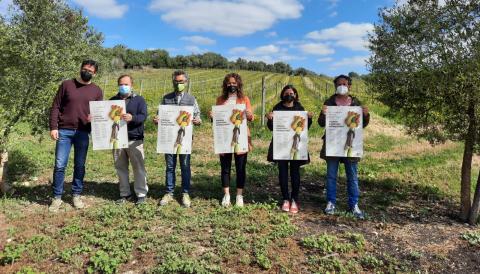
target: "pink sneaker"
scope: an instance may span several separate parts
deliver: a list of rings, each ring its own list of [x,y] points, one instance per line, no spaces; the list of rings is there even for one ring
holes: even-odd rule
[[[290,206],[290,212],[294,214],[297,213],[298,213],[299,209],[298,206],[294,200],[292,200],[292,202]]]
[[[282,207],[281,206],[282,211],[289,212],[290,210],[290,202],[288,200],[284,200]]]

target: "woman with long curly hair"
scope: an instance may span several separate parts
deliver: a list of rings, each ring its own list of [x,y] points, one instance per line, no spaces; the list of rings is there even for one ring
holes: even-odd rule
[[[235,158],[236,178],[236,200],[235,205],[241,207],[243,206],[243,191],[246,179],[246,165],[248,152],[236,152],[234,153],[226,153],[220,154],[221,172],[221,179],[224,195],[221,202],[222,206],[227,207],[231,205],[230,198],[230,181],[232,158]],[[238,73],[229,73],[224,78],[222,86],[222,94],[216,99],[216,105],[239,104],[245,104],[245,113],[246,119],[250,122],[254,120],[254,116],[252,112],[251,104],[249,98],[244,94],[242,78]],[[251,145],[250,130],[248,130],[248,134],[249,152],[252,147]]]

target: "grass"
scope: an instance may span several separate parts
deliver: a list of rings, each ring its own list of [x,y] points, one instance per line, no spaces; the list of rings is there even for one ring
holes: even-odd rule
[[[49,202],[51,176],[54,156],[54,143],[45,136],[41,141],[29,135],[28,127],[22,124],[16,129],[10,147],[10,180],[15,183],[17,191],[15,195],[0,199],[0,231],[0,240],[7,239],[0,254],[0,273],[74,272],[111,273],[133,270],[149,273],[229,273],[233,272],[256,273],[260,272],[279,273],[317,272],[323,273],[439,271],[437,267],[450,267],[451,255],[422,249],[430,235],[424,235],[423,241],[405,243],[396,239],[398,231],[406,224],[414,226],[429,225],[433,227],[439,222],[452,223],[451,213],[457,206],[462,145],[456,143],[430,148],[427,144],[393,130],[396,123],[373,112],[381,130],[367,128],[365,136],[366,155],[359,165],[361,197],[360,207],[367,211],[367,221],[359,222],[346,212],[346,185],[343,167],[339,173],[338,202],[338,215],[326,216],[320,212],[326,201],[324,197],[325,163],[318,158],[323,130],[314,122],[309,134],[311,163],[302,168],[301,213],[295,217],[278,211],[279,191],[276,166],[266,162],[266,156],[272,133],[257,121],[251,126],[255,149],[248,156],[246,198],[246,208],[222,208],[219,204],[221,196],[219,159],[212,152],[211,138],[212,134],[210,120],[204,119],[203,125],[194,129],[194,153],[192,157],[192,188],[193,208],[181,208],[178,202],[159,208],[158,201],[164,193],[164,177],[165,165],[163,156],[155,153],[156,129],[150,119],[146,124],[145,152],[149,186],[149,199],[141,208],[130,204],[119,206],[113,203],[118,196],[117,180],[111,155],[108,151],[89,151],[87,161],[87,174],[84,194],[88,208],[82,211],[72,210],[69,179],[72,175],[71,164],[67,171],[65,203],[60,214],[49,214],[46,209]],[[300,92],[302,104],[317,117],[321,107],[319,91],[309,87],[302,78],[272,75],[268,78],[273,87],[267,91],[267,110],[277,102],[278,92],[274,83],[287,82],[294,84]],[[448,234],[455,239],[462,238],[466,244],[459,250],[467,257],[471,248],[478,248],[478,233],[461,227]],[[224,71],[193,71],[190,76],[195,79],[222,78]],[[169,71],[145,72],[145,77],[153,78],[169,74]],[[261,79],[262,73],[245,73],[245,78],[254,81]],[[154,110],[158,98],[147,98],[150,111]],[[204,109],[208,108],[209,101],[199,96]],[[256,106],[261,103],[253,95],[252,103]]]
[[[480,231],[471,231],[463,234],[462,234],[461,238],[467,241],[470,245],[480,247]]]

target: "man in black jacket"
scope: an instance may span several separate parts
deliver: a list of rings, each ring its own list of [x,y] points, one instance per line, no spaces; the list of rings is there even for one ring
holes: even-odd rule
[[[109,100],[125,100],[126,106],[126,114],[122,114],[122,119],[126,121],[127,125],[129,142],[129,147],[118,150],[114,150],[114,158],[116,171],[119,178],[120,199],[117,203],[124,203],[134,198],[131,192],[129,181],[129,173],[128,164],[131,163],[134,175],[134,190],[137,199],[136,203],[141,204],[145,202],[146,197],[148,190],[144,158],[143,140],[144,138],[144,122],[147,117],[147,106],[143,97],[132,92],[133,78],[129,75],[121,75],[118,79],[118,94]]]

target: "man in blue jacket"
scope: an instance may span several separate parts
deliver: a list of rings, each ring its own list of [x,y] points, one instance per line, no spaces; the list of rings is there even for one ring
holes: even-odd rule
[[[144,137],[144,123],[147,117],[147,106],[143,97],[134,93],[132,89],[133,79],[130,75],[121,75],[118,79],[118,94],[109,100],[125,100],[126,106],[126,114],[122,114],[122,119],[127,122],[128,135],[129,141],[129,147],[124,149],[114,150],[114,159],[116,171],[119,178],[120,198],[117,203],[124,203],[128,201],[132,201],[134,197],[131,191],[129,181],[129,170],[128,166],[130,160],[134,175],[134,191],[136,195],[136,205],[142,204],[145,202],[148,190],[145,167],[143,141]]]

